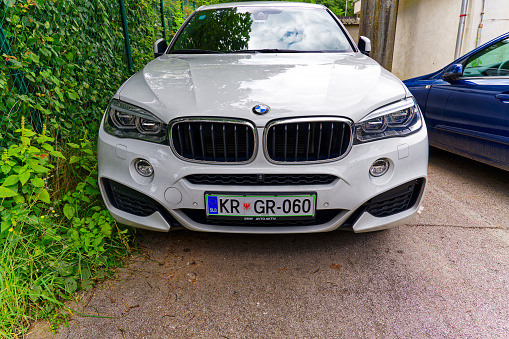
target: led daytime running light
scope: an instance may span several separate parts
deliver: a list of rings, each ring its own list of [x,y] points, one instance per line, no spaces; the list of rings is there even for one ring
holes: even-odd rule
[[[356,124],[355,143],[363,143],[386,138],[406,136],[419,130],[422,126],[422,119],[419,108],[413,97],[410,97],[388,105],[374,111]]]
[[[137,129],[139,133],[148,134],[156,134],[160,132],[163,124],[146,111],[140,108],[126,104],[117,100],[112,100],[110,107],[110,117],[115,126],[120,129]]]

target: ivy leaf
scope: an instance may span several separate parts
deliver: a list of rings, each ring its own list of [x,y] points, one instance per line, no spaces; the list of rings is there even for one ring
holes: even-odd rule
[[[64,100],[64,97],[62,92],[59,87],[55,87],[55,89],[54,89],[60,100]]]
[[[51,75],[51,70],[48,69],[48,70],[41,71],[39,74],[44,78],[46,79],[47,78]],[[48,55],[51,55],[51,53],[52,52],[48,51],[50,54]]]
[[[36,177],[32,179],[31,182],[35,187],[42,188],[44,185],[44,180],[38,177]]]
[[[40,52],[46,56],[47,57],[51,56],[51,52],[47,49],[43,47],[40,50]]]
[[[51,203],[48,191],[45,189],[41,189],[38,198],[40,200],[43,202],[48,203],[48,204]]]
[[[0,198],[6,198],[13,197],[19,194],[3,186],[0,186]]]
[[[18,61],[14,59],[9,59],[9,63],[10,63],[12,68],[17,69],[22,67],[22,64]]]
[[[13,175],[11,175],[5,179],[5,180],[2,184],[2,186],[11,186],[15,184],[19,181],[19,175],[15,174]]]
[[[40,60],[38,56],[36,54],[32,53],[31,55],[30,53],[30,58],[32,61],[33,62],[37,64],[41,61]]]
[[[13,7],[16,2],[16,0],[3,0],[4,4],[8,7]]]
[[[77,94],[73,92],[69,91],[67,93],[68,97],[72,100],[77,100],[79,98]]]
[[[65,215],[67,219],[71,220],[73,217],[75,213],[75,211],[73,207],[69,204],[65,204],[64,208],[63,209],[64,215]]]

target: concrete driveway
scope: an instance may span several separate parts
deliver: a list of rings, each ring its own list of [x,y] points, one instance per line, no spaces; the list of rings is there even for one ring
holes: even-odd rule
[[[429,183],[422,213],[408,225],[386,231],[368,234],[337,232],[319,234],[272,236],[211,234],[180,231],[167,234],[144,232],[141,254],[130,259],[125,268],[119,269],[117,278],[104,283],[85,295],[78,308],[88,315],[99,315],[109,318],[94,318],[75,315],[68,326],[60,328],[56,338],[388,338],[509,338],[509,173],[432,148],[430,156]],[[29,338],[52,337],[39,326],[30,334]]]

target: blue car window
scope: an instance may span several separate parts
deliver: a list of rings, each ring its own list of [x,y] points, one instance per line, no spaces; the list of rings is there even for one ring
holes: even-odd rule
[[[463,77],[481,77],[498,76],[509,77],[509,39],[504,40],[492,45],[473,55],[468,59],[463,73]]]

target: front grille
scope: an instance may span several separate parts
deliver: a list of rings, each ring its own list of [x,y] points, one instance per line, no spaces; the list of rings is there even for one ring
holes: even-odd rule
[[[233,162],[237,163],[250,161],[253,158],[256,147],[255,140],[255,128],[251,123],[239,120],[215,119],[198,119],[183,119],[175,121],[171,124],[170,137],[173,149],[177,155],[184,159],[188,160],[206,162],[216,162],[220,163]]]
[[[206,218],[205,210],[191,209],[182,209],[181,211],[188,217],[197,223],[213,225],[230,226],[244,226],[248,227],[253,226],[253,227],[270,226],[283,226],[287,227],[298,226],[309,226],[325,224],[335,218],[340,213],[344,211],[340,209],[320,210],[316,211],[315,219],[309,220],[279,220],[267,222],[268,221],[257,221],[253,220],[249,221],[235,220],[211,220]]]
[[[335,181],[337,177],[332,175],[322,174],[301,174],[299,175],[283,174],[204,174],[197,174],[184,177],[192,184],[213,185],[263,185],[270,186],[293,185],[320,185],[329,184]]]
[[[366,210],[367,212],[376,217],[385,217],[402,212],[414,206],[419,196],[422,189],[423,179],[418,179],[411,182],[399,186],[372,199],[368,204]]]
[[[350,147],[352,136],[352,131],[351,122],[345,119],[325,117],[312,119],[304,118],[288,119],[271,122],[267,128],[265,142],[267,156],[274,162],[285,162],[289,163],[326,161],[340,158],[346,154]]]

